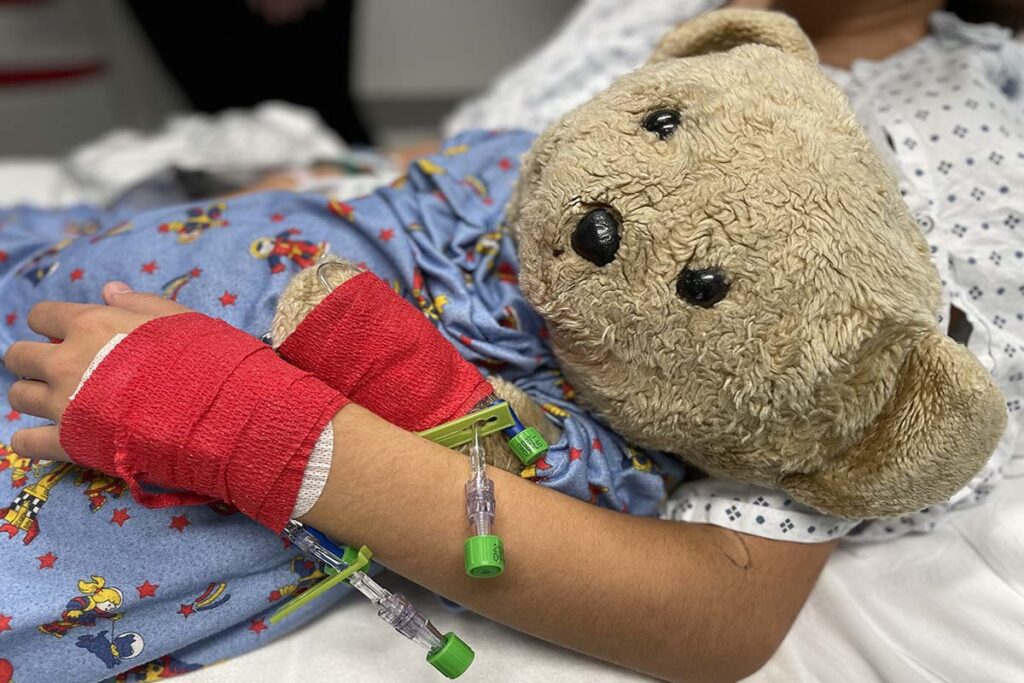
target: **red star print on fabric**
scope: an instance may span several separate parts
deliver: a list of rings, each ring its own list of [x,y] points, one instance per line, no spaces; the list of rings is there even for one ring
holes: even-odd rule
[[[546,456],[543,456],[535,462],[536,469],[541,470],[546,470],[550,468],[550,464],[546,460]]]
[[[571,447],[569,453],[569,458],[570,462],[580,459],[582,454],[579,448]]]
[[[10,422],[18,421],[21,417],[21,413],[17,411],[12,409],[5,417]]]
[[[116,524],[121,528],[125,522],[131,518],[130,514],[128,512],[128,508],[117,508],[119,509],[114,509],[110,523]]]
[[[383,242],[388,242],[394,237],[395,231],[390,228],[380,229],[379,237]]]
[[[234,305],[237,299],[237,295],[226,291],[219,298],[222,307],[226,307],[230,305]]]
[[[268,629],[269,627],[264,623],[264,619],[257,619],[252,621],[249,630],[253,632],[258,635],[263,631]]]
[[[504,157],[499,160],[498,165],[501,170],[507,171],[512,168],[512,162],[508,157]]]
[[[6,251],[0,250],[0,263],[6,262],[8,258],[8,254]]]
[[[466,258],[468,262],[473,263],[475,260],[475,252],[469,251],[470,252],[466,252]]]
[[[5,320],[7,326],[13,326],[17,320],[17,312],[11,312],[6,315]]]
[[[195,268],[191,270],[189,274],[193,277],[199,277],[203,271],[199,268]]]
[[[8,630],[12,630],[10,624],[12,617],[0,613],[0,633]]]
[[[40,564],[38,570],[47,569],[52,569],[58,557],[51,552],[48,552],[44,555],[38,556],[37,558]]]
[[[273,590],[268,597],[268,602],[275,602],[281,599],[282,595],[279,590]]]
[[[73,282],[81,280],[84,275],[84,270],[80,268],[75,268],[70,274],[70,280]]]
[[[147,274],[153,274],[158,268],[157,262],[154,260],[141,265],[140,271]]]
[[[172,520],[168,527],[183,533],[185,527],[191,524],[186,515],[178,515],[176,516],[172,516]]]
[[[275,214],[271,215],[270,220],[274,222],[280,222],[284,220],[284,215],[280,213],[273,213]]]
[[[180,609],[176,612],[180,614],[186,619],[192,614],[196,611],[191,604],[181,604]]]
[[[603,447],[601,442],[599,438],[594,437],[592,444],[592,448],[597,451],[603,452]]]
[[[147,580],[142,584],[137,587],[138,594],[140,599],[148,597],[155,597],[157,588],[159,587],[159,584],[152,584]]]

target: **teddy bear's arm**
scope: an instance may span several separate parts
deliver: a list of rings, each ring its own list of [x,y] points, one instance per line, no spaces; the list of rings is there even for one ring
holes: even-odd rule
[[[336,257],[328,257],[320,262],[327,265],[321,270],[319,266],[303,270],[294,277],[280,297],[272,324],[270,337],[273,346],[277,348],[290,336],[311,311],[327,297],[329,288],[336,288],[362,272],[352,264]],[[537,429],[549,444],[554,443],[560,438],[560,430],[547,419],[541,406],[511,383],[497,376],[493,376],[488,379],[496,396],[507,401],[525,425]],[[484,445],[488,462],[497,467],[517,473],[524,467],[508,446],[504,436],[499,433],[485,438]]]
[[[319,304],[326,298],[329,292],[324,285],[336,288],[361,272],[355,265],[333,256],[325,256],[316,267],[306,268],[295,275],[279,298],[271,326],[270,336],[272,345],[276,348],[291,335],[302,320]]]

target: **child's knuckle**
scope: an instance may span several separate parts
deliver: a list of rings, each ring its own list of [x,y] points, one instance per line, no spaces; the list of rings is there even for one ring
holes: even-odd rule
[[[109,327],[107,311],[100,307],[84,309],[75,315],[74,326],[79,332],[90,333],[96,333],[105,331]]]
[[[83,357],[81,357],[70,349],[59,348],[48,360],[49,374],[57,381],[62,383],[70,381],[77,381],[81,376],[85,367],[89,362]]]

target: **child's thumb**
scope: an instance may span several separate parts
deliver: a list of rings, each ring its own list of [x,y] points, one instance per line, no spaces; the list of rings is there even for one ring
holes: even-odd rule
[[[116,307],[142,314],[157,316],[171,315],[188,311],[188,308],[177,303],[152,294],[136,292],[123,282],[115,281],[106,284],[103,289],[102,294],[104,301],[107,305]]]

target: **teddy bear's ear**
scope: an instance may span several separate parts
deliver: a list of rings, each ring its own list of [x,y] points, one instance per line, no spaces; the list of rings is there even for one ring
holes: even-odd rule
[[[1006,426],[1006,408],[1001,394],[977,359],[965,348],[934,329],[911,350],[903,364],[894,391],[878,420],[861,440],[820,471],[787,475],[780,485],[796,499],[828,513],[845,518],[896,517],[948,499],[978,472],[993,452]]]
[[[726,9],[706,13],[680,25],[665,35],[650,58],[649,63],[675,58],[689,57],[730,50],[735,47],[747,44],[758,44],[776,48],[817,64],[817,54],[808,38],[793,19],[782,13],[756,10]]]

